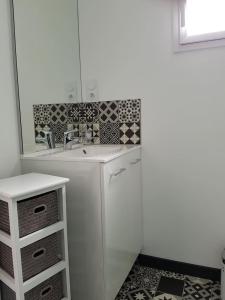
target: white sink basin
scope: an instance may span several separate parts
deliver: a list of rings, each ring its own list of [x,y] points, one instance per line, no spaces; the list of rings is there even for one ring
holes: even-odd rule
[[[65,151],[54,154],[52,156],[60,158],[58,157],[65,158],[67,157],[82,158],[100,157],[105,156],[112,155],[119,152],[123,150],[123,146],[99,146],[92,145],[88,146],[84,146],[70,150]]]
[[[47,160],[66,161],[79,161],[100,162],[107,162],[129,152],[135,150],[141,146],[135,145],[88,145],[84,146],[80,145],[76,146],[71,150],[64,151],[63,148],[48,150],[27,154],[25,154],[21,157],[24,159]]]

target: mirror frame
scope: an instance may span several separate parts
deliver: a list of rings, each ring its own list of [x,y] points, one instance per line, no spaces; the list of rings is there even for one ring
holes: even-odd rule
[[[24,154],[23,141],[22,127],[21,114],[20,98],[19,87],[18,74],[17,55],[16,41],[15,28],[15,26],[14,5],[13,0],[9,0],[10,11],[11,19],[10,25],[11,35],[12,52],[13,68],[14,82],[15,94],[16,102],[17,120],[18,130],[19,140],[19,144],[20,154]]]

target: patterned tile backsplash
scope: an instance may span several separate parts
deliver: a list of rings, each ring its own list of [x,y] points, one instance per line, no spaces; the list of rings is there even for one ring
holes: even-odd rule
[[[45,135],[44,131],[52,130],[55,135],[56,143],[63,143],[63,136],[65,131],[69,129],[77,129],[79,133],[84,131],[86,129],[92,132],[93,144],[141,144],[141,99],[131,99],[129,100],[122,100],[86,103],[77,103],[73,104],[69,103],[57,104],[41,104],[33,106],[33,111],[35,131],[35,137],[37,144]]]

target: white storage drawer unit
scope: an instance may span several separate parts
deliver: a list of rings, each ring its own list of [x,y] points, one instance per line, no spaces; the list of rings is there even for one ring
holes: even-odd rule
[[[71,300],[70,291],[70,286],[67,237],[67,223],[65,189],[65,183],[70,180],[64,178],[41,174],[32,173],[5,179],[0,181],[0,216],[4,220],[0,222],[0,300],[37,300],[41,299],[50,300]]]

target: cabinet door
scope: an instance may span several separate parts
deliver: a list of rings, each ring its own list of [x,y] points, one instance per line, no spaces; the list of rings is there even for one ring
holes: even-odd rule
[[[139,254],[143,245],[143,239],[142,204],[142,181],[141,162],[141,158],[140,151],[135,151],[127,155],[127,163],[129,172],[127,174],[128,176],[129,188],[127,191],[129,202],[129,208],[130,228],[131,238],[130,236],[131,249],[134,255]]]
[[[104,192],[103,210],[104,216],[104,246],[105,254],[104,261],[106,294],[106,300],[113,300],[117,294],[128,274],[141,248],[142,235],[141,228],[141,217],[140,168],[140,162],[136,160],[141,158],[139,151],[139,156],[134,158],[135,153],[131,153],[115,160],[105,165],[103,170]],[[137,172],[136,175],[132,173]]]

